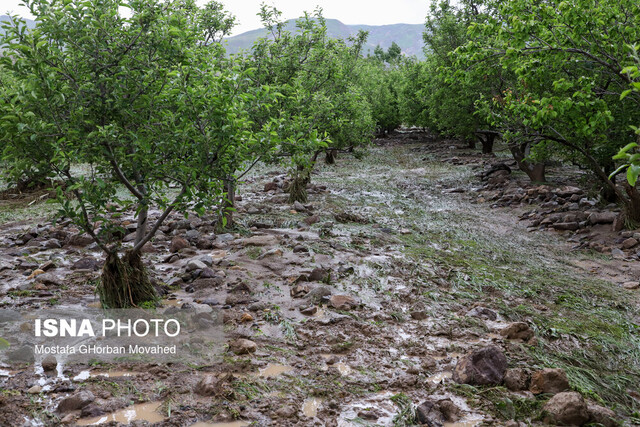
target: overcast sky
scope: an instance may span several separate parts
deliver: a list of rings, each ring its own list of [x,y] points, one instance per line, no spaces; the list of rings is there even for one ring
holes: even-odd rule
[[[287,19],[297,18],[302,15],[303,11],[313,11],[317,5],[322,7],[325,17],[339,20],[346,24],[362,24],[377,25],[401,23],[417,24],[424,23],[428,10],[429,0],[396,0],[392,1],[370,0],[267,0],[267,4],[274,5],[283,12],[283,17]],[[263,0],[221,0],[228,10],[236,16],[239,22],[233,33],[238,34],[261,27],[259,19],[256,15]],[[28,10],[20,5],[21,0],[0,0],[0,15],[9,11],[28,18],[33,18],[28,14]],[[204,4],[207,0],[197,0],[199,4]]]

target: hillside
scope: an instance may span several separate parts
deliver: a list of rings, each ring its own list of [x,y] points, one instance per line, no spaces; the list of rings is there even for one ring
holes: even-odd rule
[[[386,49],[395,41],[401,47],[404,54],[410,56],[414,55],[419,58],[423,58],[423,47],[422,34],[424,30],[424,26],[420,24],[397,24],[377,26],[365,25],[347,25],[335,19],[326,19],[327,27],[329,36],[333,38],[338,38],[345,39],[351,35],[355,35],[360,30],[364,30],[369,32],[369,37],[364,49],[364,54],[372,53],[376,46],[379,45]],[[253,30],[227,39],[227,51],[230,53],[237,53],[243,49],[250,49],[256,39],[267,36],[267,29],[263,29]],[[295,31],[295,20],[287,21],[286,29],[290,31]]]

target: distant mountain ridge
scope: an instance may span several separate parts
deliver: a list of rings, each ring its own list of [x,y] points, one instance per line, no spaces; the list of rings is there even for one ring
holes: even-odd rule
[[[424,58],[422,37],[425,27],[421,24],[396,24],[375,26],[371,25],[347,25],[335,19],[326,19],[328,37],[346,39],[352,35],[356,35],[359,30],[369,31],[369,36],[363,50],[365,56],[369,53],[373,55],[374,48],[379,45],[385,50],[389,48],[394,41],[399,45],[405,55],[410,56],[415,56],[421,59]],[[234,54],[242,50],[250,50],[254,42],[258,39],[268,35],[268,31],[263,28],[246,32],[226,39],[226,46],[227,52]],[[294,32],[296,28],[294,19],[286,21],[285,29]]]

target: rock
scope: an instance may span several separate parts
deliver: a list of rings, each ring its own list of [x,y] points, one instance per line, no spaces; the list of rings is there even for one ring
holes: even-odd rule
[[[253,353],[257,350],[257,344],[251,340],[245,339],[237,339],[229,343],[229,349],[234,353],[238,355]]]
[[[325,286],[318,286],[310,291],[306,296],[306,298],[316,303],[322,301],[323,297],[330,296],[332,293],[331,289]]]
[[[189,230],[185,233],[185,237],[188,241],[192,242],[196,242],[201,236],[201,233],[197,230]]]
[[[264,185],[264,189],[262,190],[265,192],[272,191],[276,191],[278,188],[277,184],[274,182],[269,182]]]
[[[93,271],[99,270],[102,266],[103,262],[91,257],[86,257],[77,261],[72,265],[71,270],[95,270]]]
[[[598,224],[610,224],[614,222],[618,214],[614,212],[604,211],[606,212],[594,212],[590,214],[588,218],[588,222],[593,225]]]
[[[329,300],[332,307],[338,310],[342,310],[347,311],[356,307],[358,302],[352,297],[347,295],[332,295]]]
[[[35,385],[33,386],[27,390],[27,393],[30,394],[38,394],[42,391],[42,387],[38,385]]]
[[[303,204],[298,201],[296,201],[295,203],[294,201],[293,209],[299,212],[305,212],[306,210],[306,209]]]
[[[58,249],[62,247],[62,246],[61,242],[57,239],[51,239],[44,242],[44,247],[47,249]]]
[[[321,268],[316,268],[312,270],[313,271],[309,274],[308,279],[310,281],[324,281],[327,277],[329,273],[328,270]]]
[[[213,375],[205,375],[197,384],[194,389],[195,393],[202,396],[212,396],[216,395],[219,389],[219,382],[217,377]]]
[[[317,313],[318,309],[319,308],[315,305],[310,305],[312,306],[302,307],[300,309],[301,314],[308,316],[311,316]]]
[[[45,357],[42,362],[42,367],[45,372],[55,371],[57,366],[57,362],[56,357],[50,354]]]
[[[634,238],[629,238],[623,241],[621,246],[623,250],[631,249],[637,245],[638,245],[638,240],[637,240]]]
[[[429,427],[441,427],[444,425],[445,419],[438,405],[432,401],[428,400],[421,403],[416,409],[416,418],[419,424],[425,425]]]
[[[222,243],[233,241],[235,238],[232,234],[228,233],[224,233],[226,234],[217,235],[216,237],[216,241]]]
[[[625,219],[624,215],[620,214],[618,214],[612,224],[612,231],[617,232],[623,229],[625,224]]]
[[[509,325],[505,328],[500,331],[500,335],[501,335],[508,339],[519,339],[525,341],[527,341],[533,337],[534,333],[530,328],[528,324],[523,322],[516,322]]]
[[[306,217],[303,221],[305,224],[310,226],[320,221],[320,219],[318,215],[313,215]]]
[[[170,247],[170,251],[171,253],[175,253],[190,246],[189,242],[183,238],[178,236],[175,236],[171,241]]]
[[[422,310],[415,310],[417,311],[413,311],[409,314],[411,315],[412,319],[417,320],[424,320],[428,318],[428,314],[426,311]]]
[[[95,400],[95,396],[91,392],[87,390],[83,390],[65,398],[60,402],[57,409],[60,413],[64,413],[75,410],[82,409],[82,408]]]
[[[543,410],[547,413],[544,422],[559,425],[580,426],[589,421],[589,415],[588,408],[582,396],[576,392],[563,392],[555,395],[544,405]]]
[[[493,321],[497,319],[497,313],[494,311],[484,307],[475,307],[467,312],[466,316],[480,318]]]
[[[601,425],[605,427],[615,427],[620,424],[616,421],[617,417],[614,411],[599,405],[589,402],[587,404],[587,408],[590,418],[590,423],[595,424]]]
[[[623,285],[624,288],[630,290],[634,290],[640,288],[640,282],[625,282]]]
[[[613,248],[611,251],[611,254],[614,259],[623,259],[627,256],[626,255],[622,250],[617,248]]]
[[[464,384],[477,385],[496,385],[502,383],[507,367],[507,360],[501,349],[492,345],[474,351],[466,355],[459,360],[454,370],[453,377],[454,381]]]
[[[84,247],[89,245],[94,242],[93,238],[90,236],[86,234],[75,234],[70,237],[67,243],[70,246]]]
[[[440,410],[443,415],[446,422],[455,422],[459,420],[461,412],[460,408],[450,399],[444,399],[437,402]]]
[[[296,298],[300,298],[305,296],[310,292],[310,288],[308,284],[298,284],[291,288],[290,293],[291,297]]]
[[[557,230],[569,230],[574,231],[579,229],[579,225],[578,222],[561,222],[557,223],[554,223],[551,227]]]
[[[49,270],[54,269],[57,267],[55,263],[52,261],[47,261],[41,265],[40,268],[41,270],[45,271],[45,272]]]
[[[256,236],[253,236],[249,238],[242,239],[241,242],[245,246],[257,246],[259,247],[264,246],[268,246],[277,245],[279,242],[276,236],[269,235],[260,235]]]
[[[302,245],[296,245],[293,249],[293,253],[309,252],[309,249],[306,247]]]
[[[252,322],[254,319],[252,315],[248,313],[243,313],[240,320],[242,322]]]
[[[567,376],[564,370],[557,368],[547,368],[533,373],[531,378],[530,391],[535,394],[539,394],[543,393],[554,394],[562,392],[569,389],[569,384]]]
[[[526,369],[520,368],[513,368],[506,371],[504,379],[504,383],[507,388],[512,391],[516,391],[527,390],[529,387],[529,381],[530,379],[529,374]]]
[[[582,189],[581,189],[577,187],[569,186],[566,186],[559,188],[554,191],[558,196],[563,198],[567,198],[571,197],[575,195],[579,195],[583,193]]]
[[[46,273],[40,275],[36,277],[36,281],[43,284],[48,285],[59,286],[59,287],[64,285],[64,282],[57,277],[52,273]]]
[[[204,250],[213,248],[213,240],[210,238],[204,237],[200,237],[197,241],[195,246],[199,249]]]
[[[186,271],[203,270],[207,268],[207,265],[200,260],[198,259],[192,259],[187,263],[186,267]]]

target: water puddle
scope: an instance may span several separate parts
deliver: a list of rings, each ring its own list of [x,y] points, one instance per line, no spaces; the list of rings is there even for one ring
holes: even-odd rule
[[[266,378],[275,377],[284,373],[292,371],[293,367],[288,366],[284,365],[272,364],[268,364],[265,368],[260,370],[258,376]]]
[[[163,307],[179,307],[182,305],[182,301],[178,299],[163,299],[162,302]]]
[[[317,417],[318,409],[322,402],[322,400],[317,398],[309,398],[304,401],[302,407],[302,411],[306,417],[312,418]]]
[[[162,402],[148,402],[134,405],[115,412],[110,414],[96,417],[78,420],[76,424],[83,426],[94,425],[98,425],[113,421],[124,424],[128,424],[136,420],[146,421],[150,423],[154,423],[164,421],[165,417],[156,411],[161,406]]]
[[[452,377],[452,372],[450,371],[445,371],[428,377],[428,381],[432,382],[437,384],[440,383],[446,379],[448,379]]]
[[[96,371],[84,370],[77,375],[72,379],[75,381],[83,381],[92,378],[99,377],[108,378],[127,377],[131,377],[139,374],[138,372],[130,371],[120,371],[116,370],[102,371]]]

